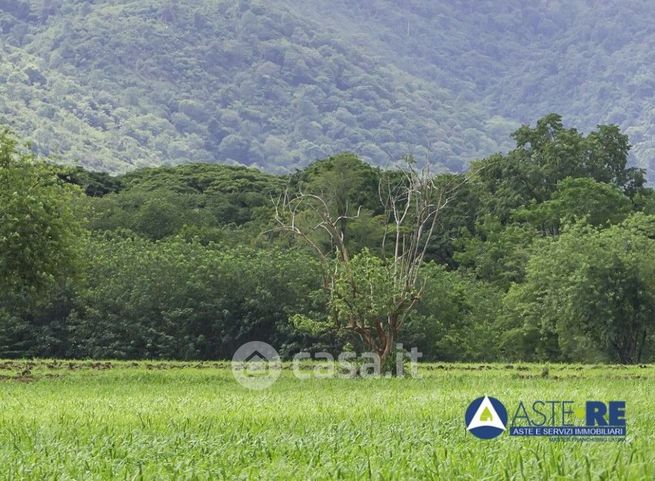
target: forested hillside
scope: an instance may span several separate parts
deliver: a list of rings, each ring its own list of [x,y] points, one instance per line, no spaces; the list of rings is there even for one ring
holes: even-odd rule
[[[468,162],[511,147],[508,134],[521,123],[530,123],[549,112],[558,110],[567,121],[588,132],[598,123],[617,123],[630,136],[636,163],[650,168],[654,151],[652,126],[654,76],[652,55],[654,10],[643,0],[597,2],[575,1],[504,2],[367,1],[362,2],[285,0],[281,2],[192,0],[0,0],[0,120],[33,141],[35,151],[91,168],[119,172],[134,167],[191,162],[237,162],[280,173],[347,149],[378,165],[388,165],[408,152],[451,170],[462,170]]]
[[[486,131],[483,111],[456,99],[456,95],[427,80],[420,79],[361,48],[349,44],[319,24],[282,7],[263,2],[170,1],[164,0],[101,2],[58,0],[51,2],[5,2],[1,8],[3,37],[2,87],[3,119],[33,139],[39,152],[75,160],[90,168],[118,171],[127,167],[187,162],[234,161],[281,171],[344,150],[353,150],[379,164],[388,164],[410,151],[457,169],[463,161],[499,148]]]

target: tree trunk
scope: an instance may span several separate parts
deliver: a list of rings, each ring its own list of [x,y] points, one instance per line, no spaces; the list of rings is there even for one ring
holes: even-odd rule
[[[400,374],[397,369],[396,361],[392,355],[394,352],[395,341],[396,337],[394,331],[385,332],[384,347],[379,354],[380,356],[380,362],[382,370],[382,375],[389,373],[394,377]]]

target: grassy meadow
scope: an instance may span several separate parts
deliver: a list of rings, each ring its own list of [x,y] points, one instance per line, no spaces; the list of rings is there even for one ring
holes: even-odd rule
[[[422,364],[419,379],[296,379],[287,368],[272,389],[249,392],[234,381],[228,363],[1,361],[0,370],[0,480],[308,480],[638,480],[655,479],[655,366],[551,365],[545,373],[543,365]],[[483,442],[465,431],[463,414],[470,401],[487,393],[511,405],[522,399],[626,400],[628,435],[623,442],[554,441],[544,438],[511,438],[506,435]]]

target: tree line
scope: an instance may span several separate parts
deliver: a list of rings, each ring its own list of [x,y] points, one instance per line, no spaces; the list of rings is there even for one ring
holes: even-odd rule
[[[141,359],[228,359],[240,344],[256,339],[272,342],[284,357],[303,350],[381,349],[390,341],[418,347],[427,359],[450,361],[534,360],[636,363],[653,360],[655,328],[655,193],[645,183],[643,171],[628,166],[629,140],[615,125],[599,126],[587,135],[563,125],[560,117],[552,114],[514,132],[515,149],[473,162],[468,172],[432,174],[415,158],[383,170],[346,153],[321,160],[289,175],[273,175],[252,168],[205,164],[142,169],[118,176],[43,162],[6,130],[0,136],[0,356]]]

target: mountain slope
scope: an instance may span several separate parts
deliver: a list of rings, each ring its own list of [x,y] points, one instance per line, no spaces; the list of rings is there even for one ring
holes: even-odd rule
[[[655,43],[655,12],[645,0],[496,1],[360,0],[313,0],[247,1],[207,0],[0,0],[0,120],[33,140],[37,151],[101,170],[123,171],[132,167],[196,161],[252,164],[281,173],[338,151],[351,150],[382,166],[409,152],[446,168],[458,170],[471,160],[511,146],[510,132],[521,123],[530,123],[549,112],[560,112],[566,123],[588,131],[599,123],[617,123],[630,135],[637,164],[655,168],[655,138],[651,118],[655,112],[655,55],[650,47]]]
[[[652,120],[655,110],[655,53],[652,48],[655,43],[655,11],[647,0],[610,0],[603,2],[588,0],[542,0],[527,2],[520,0],[468,1],[382,0],[357,2],[357,8],[345,0],[319,1],[309,6],[301,0],[285,0],[293,9],[315,19],[321,18],[342,38],[375,52],[395,65],[419,77],[436,83],[487,109],[490,117],[496,115],[528,124],[553,111],[562,114],[566,122],[588,131],[600,123],[617,123],[630,135],[635,157],[639,165],[652,171],[655,167],[655,131]]]
[[[461,168],[463,161],[496,150],[500,145],[489,136],[486,112],[456,98],[451,92],[388,63],[321,30],[320,24],[262,2],[168,1],[75,2],[71,0],[52,1],[48,10],[4,11],[3,56],[11,60],[3,63],[2,113],[22,133],[29,133],[40,152],[71,157],[88,167],[120,171],[126,167],[196,161],[236,161],[280,171],[299,166],[342,150],[353,150],[379,164],[389,163],[408,152],[454,169]],[[516,124],[500,122],[504,140]]]

